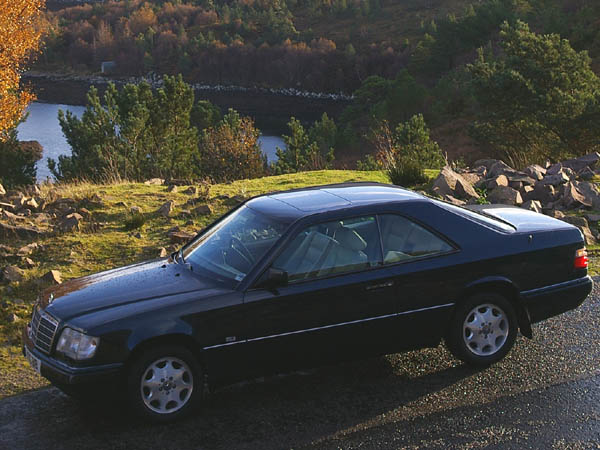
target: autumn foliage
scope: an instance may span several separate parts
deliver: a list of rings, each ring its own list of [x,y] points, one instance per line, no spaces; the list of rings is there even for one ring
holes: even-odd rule
[[[41,36],[40,15],[41,9],[44,5],[44,0],[0,0],[0,140],[5,141],[9,136],[10,131],[16,126],[29,102],[33,99],[33,93],[20,89],[20,77],[25,65],[38,48]]]

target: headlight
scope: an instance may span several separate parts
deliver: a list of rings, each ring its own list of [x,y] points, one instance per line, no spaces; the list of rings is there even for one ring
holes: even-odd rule
[[[99,344],[99,338],[90,336],[69,328],[65,328],[62,332],[57,344],[56,350],[61,353],[75,360],[83,360],[93,357]]]

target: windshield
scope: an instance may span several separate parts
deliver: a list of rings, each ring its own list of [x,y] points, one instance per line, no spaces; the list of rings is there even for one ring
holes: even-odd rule
[[[243,279],[253,267],[265,254],[281,236],[288,225],[276,221],[246,206],[242,206],[218,222],[184,250],[183,255],[185,261],[193,265],[195,271],[208,271],[212,275],[237,283]]]

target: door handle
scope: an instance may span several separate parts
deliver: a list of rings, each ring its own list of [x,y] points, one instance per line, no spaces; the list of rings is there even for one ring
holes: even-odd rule
[[[387,282],[371,285],[367,286],[366,289],[367,290],[373,290],[385,288],[394,286],[394,282],[392,281],[387,281]]]

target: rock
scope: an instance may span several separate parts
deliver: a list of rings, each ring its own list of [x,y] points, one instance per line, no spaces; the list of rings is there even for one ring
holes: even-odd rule
[[[92,214],[88,209],[84,208],[80,208],[78,211],[78,213],[82,216],[84,220],[89,220],[92,218]]]
[[[546,171],[546,175],[554,175],[559,173],[562,172],[562,167],[563,169],[562,163],[555,163],[548,167]]]
[[[8,211],[3,210],[2,213],[2,218],[12,221],[15,221],[24,220],[24,217],[10,212]]]
[[[139,232],[137,232],[132,235],[132,236],[137,239],[142,239],[142,234]]]
[[[35,251],[39,249],[39,245],[35,242],[28,244],[20,248],[17,253],[18,256],[26,256],[30,255]]]
[[[195,235],[195,234],[190,233],[183,231],[177,231],[169,234],[171,242],[171,243],[176,244],[184,244],[191,240]]]
[[[178,216],[182,218],[188,218],[192,216],[192,212],[188,209],[184,209],[179,212]]]
[[[461,176],[459,176],[456,181],[455,193],[458,198],[470,200],[468,199],[477,199],[481,197],[475,190],[471,183]]]
[[[2,184],[0,184],[0,196],[4,196],[6,193],[6,191]]]
[[[50,270],[50,271],[43,275],[40,279],[41,281],[45,283],[56,284],[61,284],[62,282],[62,275],[60,271],[56,270]]]
[[[212,214],[212,210],[210,206],[206,204],[205,205],[201,205],[195,208],[190,212],[195,216],[209,215]]]
[[[510,181],[509,184],[509,186],[516,190],[520,191],[522,190],[524,186],[522,182],[520,181]]]
[[[178,188],[177,185],[173,184],[172,184],[167,187],[167,191],[172,193],[176,193],[178,192]]]
[[[24,271],[17,267],[18,266],[10,265],[4,268],[2,272],[3,281],[4,280],[10,283],[13,282],[21,282],[24,278]]]
[[[533,179],[539,181],[543,179],[546,174],[546,169],[539,165],[535,164],[527,167],[523,170],[524,173]]]
[[[486,183],[486,187],[487,189],[492,190],[500,186],[508,186],[508,179],[505,175],[501,174],[492,179],[488,179]]]
[[[496,161],[490,168],[489,166],[487,177],[490,178],[494,178],[501,174],[507,175],[516,172],[515,170],[506,164],[502,161]]]
[[[160,178],[153,178],[144,182],[145,185],[163,185],[165,180]]]
[[[579,228],[583,235],[587,245],[593,245],[597,242],[591,231],[589,225],[587,221],[584,217],[574,216],[566,216],[560,219],[575,226]]]
[[[592,202],[591,198],[585,196],[580,193],[572,182],[567,183],[562,195],[562,203],[566,208],[570,209],[578,207],[581,205],[588,207],[592,207]]]
[[[539,182],[534,185],[534,190],[528,194],[528,199],[532,199],[541,201],[543,205],[545,205],[556,200],[558,198],[558,194],[555,187],[549,184],[542,184],[542,182]]]
[[[31,216],[32,213],[30,209],[22,209],[19,214],[20,214],[25,217],[27,217]]]
[[[131,206],[130,210],[131,214],[142,214],[143,212],[142,208],[138,206]]]
[[[510,187],[504,186],[499,186],[493,190],[488,194],[487,198],[490,203],[497,204],[519,205],[523,203],[523,200],[520,193],[516,190]]]
[[[445,166],[433,183],[433,191],[437,194],[443,197],[451,196],[455,197],[463,196],[467,198],[478,198],[479,196],[475,191],[472,185],[459,174],[453,171],[449,166]],[[457,184],[459,185],[458,189],[461,192],[457,192]]]
[[[4,239],[9,239],[17,237],[23,239],[33,239],[40,238],[43,234],[41,231],[35,228],[24,226],[15,226],[7,224],[0,222],[0,237]]]
[[[164,258],[168,256],[169,254],[165,248],[163,247],[162,246],[159,250],[159,258]]]
[[[46,213],[35,213],[33,219],[36,223],[47,223],[51,221],[52,219],[50,215]]]
[[[25,203],[25,205],[33,209],[38,209],[39,207],[39,205],[35,198],[31,197]]]
[[[174,201],[170,200],[163,204],[156,212],[164,217],[169,217],[169,215],[173,212],[174,208]]]
[[[458,199],[450,195],[448,195],[444,197],[445,200],[454,205],[461,206],[465,205],[466,203],[465,201]]]
[[[13,256],[15,252],[16,251],[12,248],[6,245],[2,244],[0,244],[0,257],[4,257]]]
[[[548,173],[542,180],[537,182],[544,185],[548,185],[557,186],[566,182],[570,181],[569,177],[561,170],[560,172],[552,174]]]
[[[547,211],[544,211],[544,214],[557,219],[563,219],[565,216],[566,215],[562,212],[557,210],[551,209]]]
[[[600,158],[600,153],[594,152],[587,155],[577,158],[566,160],[561,162],[562,166],[569,168],[576,172],[579,172],[585,168],[593,169],[596,165]]]
[[[536,200],[528,200],[521,205],[522,208],[533,211],[538,213],[542,213],[542,203]]]
[[[119,201],[115,203],[115,206],[120,207],[122,207],[127,208],[128,206],[126,202],[122,201]]]
[[[190,186],[189,188],[184,191],[184,193],[189,195],[196,196],[199,194],[199,188],[196,186]]]
[[[80,214],[76,213],[71,213],[63,218],[59,225],[59,229],[64,232],[78,231],[80,228],[80,224],[83,218]]]
[[[589,181],[593,179],[595,175],[595,172],[591,169],[588,167],[586,167],[577,173],[577,177],[582,180]]]
[[[529,194],[534,191],[534,187],[532,186],[523,186],[521,190],[520,191],[522,196],[524,200],[528,200],[529,198]]]
[[[34,261],[31,259],[27,257],[26,257],[22,259],[22,262],[25,267],[29,269],[33,268],[36,265]]]
[[[473,166],[477,167],[482,166],[486,168],[486,171],[489,171],[492,166],[496,163],[502,161],[500,161],[496,159],[481,159],[474,162]]]
[[[595,209],[600,209],[600,192],[594,183],[589,182],[585,181],[573,181],[572,183],[580,194],[584,197],[585,204],[590,204]]]
[[[11,203],[1,202],[0,203],[0,209],[14,211],[15,209],[15,205]]]
[[[17,322],[20,318],[14,313],[10,313],[8,317],[8,322],[11,323]]]

